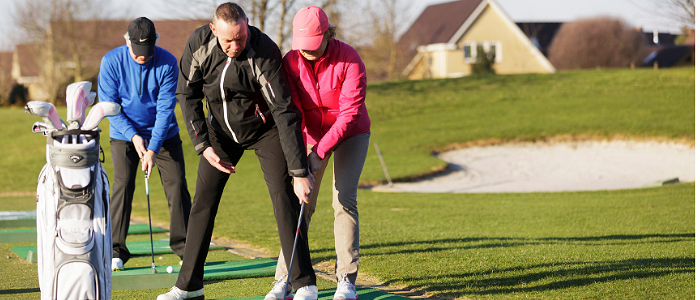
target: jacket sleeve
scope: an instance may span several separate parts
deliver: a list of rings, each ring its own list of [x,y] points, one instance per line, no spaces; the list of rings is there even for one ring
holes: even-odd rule
[[[168,53],[162,53],[167,57],[161,66],[155,66],[161,70],[157,76],[161,77],[159,90],[156,101],[156,117],[155,122],[148,145],[148,149],[158,153],[163,143],[166,138],[172,122],[175,122],[174,111],[177,101],[175,95],[178,79],[178,71],[177,62],[173,56]]]
[[[302,119],[301,124],[302,133],[304,137],[304,145],[306,145],[307,137],[304,133],[305,127],[305,118],[304,111],[301,104],[301,101],[298,95],[298,88],[294,82],[292,72],[292,64],[296,63],[293,57],[293,52],[291,51],[284,56],[283,62],[287,79],[287,83],[289,88],[291,92],[291,97],[294,104],[299,110]]]
[[[120,72],[119,68],[121,68],[118,63],[114,63],[117,56],[113,53],[109,53],[102,58],[98,78],[98,87],[99,101],[108,101],[123,105],[119,94],[119,90],[120,80],[116,77]],[[122,112],[117,115],[108,117],[110,124],[125,137],[131,141],[131,138],[138,133],[129,119],[128,120]]]
[[[205,96],[203,89],[203,75],[200,62],[193,56],[199,47],[203,46],[197,37],[196,30],[190,37],[185,47],[180,61],[179,72],[179,80],[177,85],[176,96],[181,108],[184,122],[197,154],[201,155],[206,148],[211,146],[209,141],[207,124],[203,109],[203,100]]]
[[[365,67],[356,51],[353,50],[348,52],[345,70],[344,80],[341,84],[341,92],[338,100],[339,108],[339,114],[335,122],[329,130],[312,149],[322,159],[347,137],[347,133],[357,124],[361,107],[365,102],[367,84]]]
[[[286,159],[290,175],[296,177],[303,177],[308,176],[308,166],[304,141],[301,127],[302,121],[301,111],[293,104],[290,90],[287,84],[286,73],[282,63],[282,57],[280,51],[274,43],[270,43],[266,57],[259,58],[261,75],[259,77],[263,94],[266,97],[274,119],[278,127],[281,145]]]

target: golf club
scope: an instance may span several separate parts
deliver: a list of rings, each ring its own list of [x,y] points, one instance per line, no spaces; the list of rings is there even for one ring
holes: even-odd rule
[[[85,119],[85,121],[81,127],[82,130],[92,130],[96,128],[104,117],[115,116],[121,112],[121,107],[119,104],[112,102],[105,101],[95,104],[92,108]]]
[[[149,223],[150,241],[151,245],[152,261],[152,273],[156,275],[157,271],[155,267],[154,256],[154,250],[152,232],[150,205],[149,187],[147,170],[144,170],[145,185],[147,200],[148,213]]]
[[[87,95],[90,93],[91,83],[84,81],[69,84],[66,91],[67,118],[68,124],[68,129],[78,129],[84,121],[84,109],[86,108],[89,101]]]
[[[34,100],[27,103],[25,107],[25,112],[34,115],[41,117],[44,120],[45,124],[49,130],[56,130],[63,129],[62,121],[58,115],[56,110],[53,104],[44,101]]]
[[[32,128],[32,132],[35,133],[41,133],[45,135],[47,134],[48,129],[45,123],[41,121],[37,121],[33,124]]]
[[[285,289],[289,284],[291,270],[295,254],[295,252],[299,235],[300,229],[300,225],[302,220],[305,204],[306,203],[302,202],[300,210],[296,232],[294,242],[293,249],[288,268],[288,276],[287,274]]]

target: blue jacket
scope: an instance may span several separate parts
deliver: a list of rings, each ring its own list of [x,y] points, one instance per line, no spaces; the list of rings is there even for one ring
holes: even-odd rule
[[[122,113],[108,118],[110,122],[110,138],[131,142],[132,137],[137,134],[149,143],[147,149],[158,153],[164,141],[178,134],[179,130],[174,110],[176,103],[175,93],[178,80],[178,68],[176,58],[166,50],[156,46],[154,56],[144,65],[139,64],[131,58],[129,48],[125,45],[116,48],[107,53],[102,59],[98,79],[98,92],[99,100],[116,102],[122,106]]]

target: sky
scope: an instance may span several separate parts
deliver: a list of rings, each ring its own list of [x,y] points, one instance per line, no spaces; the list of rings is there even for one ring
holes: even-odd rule
[[[660,15],[656,10],[655,2],[659,2],[664,0],[527,0],[495,0],[515,22],[567,22],[582,18],[605,15],[621,18],[634,27],[641,27],[645,32],[650,32],[656,29],[660,32],[679,33],[681,25]],[[172,18],[167,15],[167,10],[162,9],[165,0],[112,0],[117,3],[113,10],[131,14],[130,18],[145,16],[155,20]],[[23,0],[0,0],[0,51],[12,51],[14,47],[21,39],[17,29],[13,24],[14,3]],[[409,22],[404,30],[413,22],[428,5],[449,2],[449,0],[400,0],[409,7],[406,18]]]

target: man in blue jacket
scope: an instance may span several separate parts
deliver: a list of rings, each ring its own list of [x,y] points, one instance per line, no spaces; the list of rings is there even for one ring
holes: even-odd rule
[[[123,265],[131,257],[126,245],[126,236],[128,231],[138,165],[140,160],[147,177],[150,177],[153,166],[157,164],[164,190],[169,206],[171,219],[170,226],[170,247],[181,259],[184,254],[186,234],[191,206],[191,199],[187,186],[182,145],[174,109],[176,105],[175,93],[178,80],[178,66],[176,58],[166,50],[156,46],[157,35],[153,22],[143,16],[131,22],[125,35],[126,45],[115,48],[106,54],[101,61],[98,83],[99,100],[116,102],[122,106],[122,114],[108,118],[110,122],[110,142],[114,173],[114,180],[110,204],[113,244],[112,269],[123,269]]]

